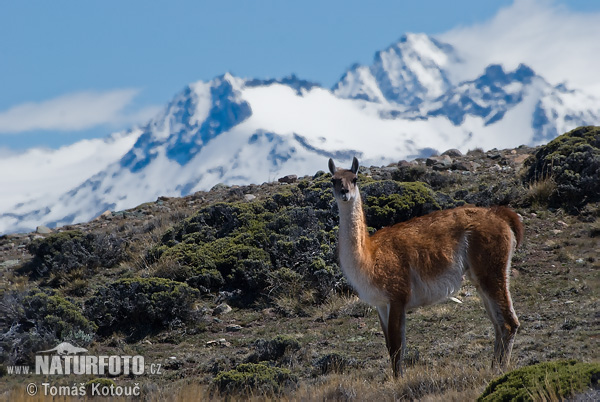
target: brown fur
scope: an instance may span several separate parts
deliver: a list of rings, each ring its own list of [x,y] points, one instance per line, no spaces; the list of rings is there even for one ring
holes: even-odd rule
[[[496,332],[493,362],[505,367],[508,363],[514,339],[519,323],[512,307],[512,302],[508,286],[510,258],[515,246],[521,244],[523,237],[523,227],[518,215],[506,207],[483,208],[470,206],[435,212],[384,228],[369,236],[356,183],[358,163],[355,157],[351,170],[337,169],[330,159],[329,168],[333,175],[334,192],[340,211],[340,248],[342,268],[349,279],[371,302],[376,303],[391,359],[394,374],[401,373],[401,358],[405,346],[404,331],[406,310],[413,302],[413,307],[433,303],[442,299],[446,291],[457,291],[464,272],[478,289]],[[419,289],[425,294],[416,294]]]

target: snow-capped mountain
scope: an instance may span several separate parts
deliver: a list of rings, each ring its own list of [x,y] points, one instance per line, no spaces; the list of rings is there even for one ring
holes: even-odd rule
[[[428,100],[436,98],[444,94],[452,85],[448,74],[447,65],[459,63],[459,59],[451,45],[442,43],[424,34],[410,34],[402,37],[399,42],[392,45],[385,50],[376,53],[374,63],[370,66],[354,65],[346,72],[338,83],[334,86],[333,91],[338,97],[360,99],[383,103],[390,102],[397,105],[416,106]]]
[[[261,183],[288,174],[310,174],[325,169],[329,156],[344,165],[356,154],[363,164],[381,164],[428,155],[432,150],[515,147],[522,144],[537,145],[579,125],[597,123],[600,119],[600,99],[574,88],[549,83],[524,64],[513,71],[505,71],[501,65],[491,65],[469,81],[453,82],[452,74],[463,62],[452,46],[423,35],[410,34],[377,55],[371,66],[352,66],[331,90],[293,76],[278,80],[243,79],[226,74],[209,81],[190,84],[156,117],[145,126],[131,131],[135,143],[127,150],[116,153],[106,166],[62,191],[30,199],[0,210],[0,232],[29,230],[40,224],[59,225],[88,220],[107,210],[122,210],[153,200],[162,195],[178,196],[209,189],[217,183],[236,184]]]

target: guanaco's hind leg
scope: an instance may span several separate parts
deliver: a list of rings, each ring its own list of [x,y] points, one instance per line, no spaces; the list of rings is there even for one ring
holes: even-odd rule
[[[512,241],[496,242],[496,249],[492,252],[480,253],[470,256],[470,262],[469,277],[476,287],[495,330],[494,359],[492,363],[492,367],[506,368],[509,363],[515,336],[520,325],[513,307],[511,295],[509,289],[509,276],[512,253]],[[472,238],[471,245],[478,240]],[[487,249],[483,247],[478,250]]]
[[[507,289],[506,294],[493,296],[480,287],[479,293],[484,301],[484,305],[489,316],[494,326],[495,333],[494,354],[494,359],[492,363],[492,367],[506,368],[509,363],[515,336],[520,325],[517,317],[513,309],[510,294]]]

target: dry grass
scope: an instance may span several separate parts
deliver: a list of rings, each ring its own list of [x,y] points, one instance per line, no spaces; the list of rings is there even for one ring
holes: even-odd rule
[[[556,191],[557,185],[554,179],[550,176],[540,180],[536,181],[529,184],[526,190],[526,199],[534,205],[538,207],[546,205],[551,195]]]

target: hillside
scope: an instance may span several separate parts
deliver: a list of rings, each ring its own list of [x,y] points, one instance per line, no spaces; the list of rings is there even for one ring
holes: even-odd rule
[[[467,281],[456,296],[463,304],[449,302],[412,311],[408,314],[406,376],[394,381],[376,311],[358,300],[345,281],[337,264],[337,213],[326,164],[311,176],[290,176],[260,185],[234,186],[220,185],[182,197],[162,197],[129,210],[107,212],[87,223],[0,237],[0,344],[2,361],[0,395],[10,400],[25,400],[24,383],[42,383],[42,376],[8,374],[7,366],[32,364],[36,352],[49,349],[64,341],[86,348],[92,355],[143,355],[147,364],[161,365],[160,374],[120,375],[110,379],[117,385],[139,385],[144,400],[176,400],[247,393],[256,397],[276,394],[279,398],[348,400],[378,397],[384,399],[466,400],[476,398],[497,374],[490,369],[494,333],[474,287]],[[600,128],[582,127],[558,137],[545,146],[485,151],[476,148],[464,154],[454,149],[440,155],[381,166],[361,166],[358,176],[368,223],[373,230],[432,211],[464,205],[509,205],[523,217],[525,242],[512,258],[511,285],[515,308],[521,323],[513,351],[513,368],[566,359],[599,363],[600,295],[600,187]],[[94,376],[53,376],[54,385],[89,382]]]

